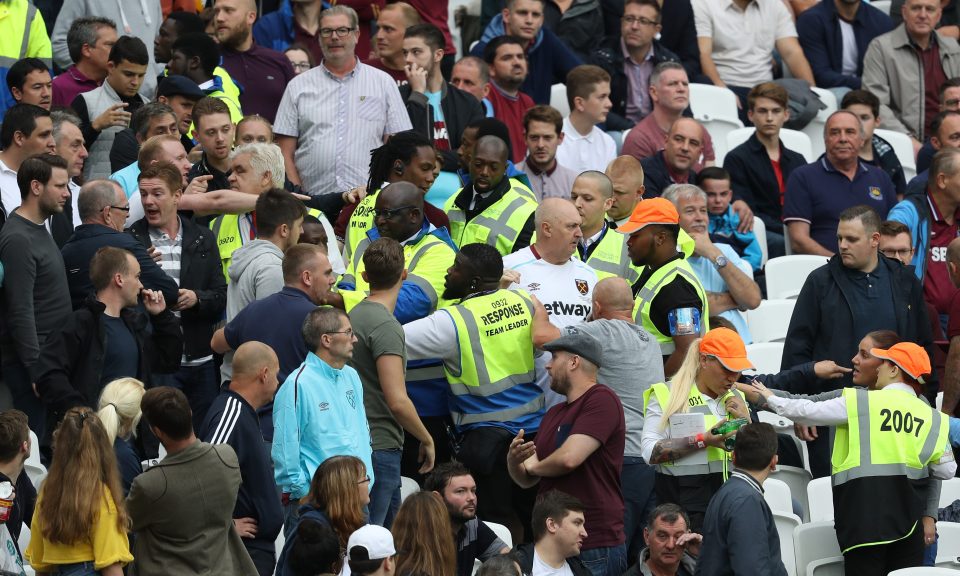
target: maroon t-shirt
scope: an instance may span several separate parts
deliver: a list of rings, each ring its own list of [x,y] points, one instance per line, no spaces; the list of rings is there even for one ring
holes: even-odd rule
[[[488,99],[492,105],[494,112],[494,117],[503,122],[509,130],[512,150],[511,160],[515,163],[519,163],[525,159],[527,153],[523,120],[525,113],[535,105],[532,98],[523,92],[519,92],[516,98],[503,93],[491,80]]]
[[[388,67],[385,64],[380,58],[371,58],[364,63],[386,73],[395,81],[398,87],[408,84],[408,79],[404,70],[395,70]]]
[[[927,198],[929,208],[931,212],[930,233],[925,274],[923,282],[925,300],[934,306],[940,314],[948,313],[951,300],[957,292],[950,278],[947,266],[946,251],[951,241],[960,235],[958,228],[960,212],[956,215],[953,224],[948,224],[931,196],[928,193]]]
[[[624,507],[620,480],[625,446],[625,425],[622,405],[616,394],[605,385],[598,384],[591,387],[578,399],[570,403],[561,403],[550,408],[544,416],[536,437],[537,457],[542,461],[559,448],[570,435],[579,434],[590,436],[600,442],[600,447],[572,472],[561,477],[541,478],[539,484],[540,493],[555,489],[577,497],[585,506],[585,529],[588,535],[583,544],[583,550],[616,546],[625,542],[623,527]]]
[[[926,50],[919,50],[923,70],[924,102],[924,116],[923,123],[924,137],[929,137],[932,123],[939,111],[940,104],[939,97],[939,90],[941,86],[947,79],[940,56],[940,49],[933,35],[930,44]]]

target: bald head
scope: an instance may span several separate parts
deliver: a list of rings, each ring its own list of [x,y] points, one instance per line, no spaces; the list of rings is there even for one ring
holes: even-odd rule
[[[403,181],[389,184],[381,190],[378,196],[378,205],[382,197],[385,208],[390,209],[402,206],[414,206],[422,211],[424,202],[424,196],[422,191],[415,185],[409,182]]]
[[[575,180],[573,186],[577,187],[578,183],[589,183],[592,189],[598,192],[604,199],[611,198],[614,193],[613,185],[611,179],[605,174],[601,172],[593,170],[589,170],[581,173]]]
[[[553,223],[563,218],[577,213],[576,209],[571,201],[564,198],[554,197],[549,197],[542,200],[535,213],[535,224],[538,231],[542,223],[547,222]]]
[[[620,221],[629,217],[636,205],[642,197],[644,190],[644,173],[640,162],[632,156],[619,156],[609,163],[604,174],[611,180],[614,193],[612,206],[607,213],[608,217],[615,221]]]
[[[618,277],[609,277],[601,280],[595,285],[593,293],[593,309],[594,317],[598,319],[621,319],[630,317],[634,306],[634,299],[631,287],[625,279]]]
[[[277,371],[279,368],[277,355],[271,347],[258,341],[251,341],[243,344],[235,351],[233,361],[233,380],[239,379],[243,380],[254,376],[264,368],[274,367]]]
[[[508,148],[506,143],[499,137],[491,135],[487,135],[480,138],[477,142],[475,148],[475,154],[495,155],[500,158],[502,162],[506,162],[508,155]]]
[[[569,200],[563,198],[551,197],[543,200],[537,209],[535,215],[535,221],[537,234],[536,247],[542,258],[552,264],[561,265],[567,262],[575,252],[582,237],[581,224],[583,220],[574,204]]]

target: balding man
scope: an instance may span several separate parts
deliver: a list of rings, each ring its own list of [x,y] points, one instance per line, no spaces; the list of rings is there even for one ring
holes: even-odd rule
[[[611,205],[607,211],[607,217],[617,226],[621,225],[628,220],[636,205],[642,198],[645,190],[644,183],[645,176],[640,161],[631,156],[621,155],[608,164],[604,174],[612,181],[613,193]]]
[[[633,284],[639,277],[640,270],[633,266],[626,248],[625,238],[620,234],[615,233],[616,224],[606,220],[605,216],[609,211],[614,201],[614,187],[609,177],[599,171],[587,171],[579,175],[574,181],[571,193],[571,198],[582,220],[581,225],[582,238],[577,248],[578,257],[594,270],[599,278],[614,276],[624,278]]]
[[[410,27],[421,23],[420,14],[409,4],[405,2],[396,2],[388,4],[381,9],[377,21],[376,32],[371,39],[376,46],[376,57],[367,59],[365,54],[360,55],[368,65],[383,71],[396,81],[398,87],[408,84],[408,75],[403,47],[405,30]]]
[[[950,343],[943,374],[942,387],[944,394],[943,398],[942,411],[948,414],[954,415],[960,400],[960,290],[952,298],[949,309],[949,317],[946,335]],[[960,238],[954,238],[947,247],[946,254],[947,265],[951,281],[955,287],[960,288]]]
[[[507,288],[523,290],[540,299],[548,313],[551,324],[559,328],[584,322],[590,317],[592,290],[598,279],[595,271],[575,256],[582,237],[580,226],[582,219],[572,201],[560,198],[545,198],[535,212],[536,236],[535,243],[504,258],[505,282]],[[536,360],[537,384],[543,389],[548,407],[563,402],[563,397],[550,388],[550,378],[546,368],[551,354],[545,353]]]
[[[697,178],[694,169],[702,151],[705,131],[698,121],[692,118],[682,117],[671,125],[663,149],[640,161],[644,171],[645,198],[659,197],[666,187],[672,184],[692,182]]]
[[[283,525],[283,513],[272,471],[272,462],[264,446],[256,411],[271,402],[278,386],[279,361],[271,346],[254,341],[242,344],[236,351],[233,358],[233,379],[214,401],[200,429],[199,438],[211,444],[229,444],[237,454],[242,480],[233,514],[234,525],[254,563],[260,576],[271,576],[275,566],[275,541]]]
[[[140,279],[146,289],[162,292],[166,302],[171,305],[178,301],[178,287],[175,281],[163,271],[137,240],[123,232],[124,223],[130,211],[130,204],[122,188],[115,182],[107,180],[91,180],[81,187],[78,200],[78,209],[82,223],[61,250],[67,274],[73,308],[78,309],[85,299],[93,294],[93,285],[90,278],[90,262],[96,252],[105,245],[124,249],[132,253],[139,263],[141,274]]]
[[[506,177],[509,150],[506,142],[498,136],[482,136],[476,143],[472,161],[469,167],[471,182],[448,199],[444,207],[450,221],[451,236],[458,247],[473,243],[483,243],[493,246],[504,256],[529,246],[534,230],[534,212],[538,209],[535,197],[529,189],[514,179]]]

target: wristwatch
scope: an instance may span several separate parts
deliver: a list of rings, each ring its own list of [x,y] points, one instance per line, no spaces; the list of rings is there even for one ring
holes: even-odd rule
[[[721,254],[715,258],[714,262],[713,262],[715,266],[718,270],[724,268],[728,264],[728,260],[725,256]]]

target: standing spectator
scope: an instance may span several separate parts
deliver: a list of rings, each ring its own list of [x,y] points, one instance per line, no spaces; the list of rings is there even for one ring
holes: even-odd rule
[[[772,426],[766,422],[745,425],[738,431],[733,456],[734,469],[728,481],[717,491],[707,510],[703,528],[703,540],[695,574],[704,576],[734,574],[750,572],[786,576],[787,572],[781,559],[778,531],[770,507],[764,499],[762,485],[777,464],[777,435]]]
[[[705,192],[707,200],[707,209],[709,218],[708,233],[711,241],[728,245],[737,253],[738,257],[750,264],[753,274],[761,272],[763,254],[755,231],[739,232],[740,219],[732,207],[731,201],[733,196],[731,184],[731,175],[724,169],[716,166],[706,168],[697,175],[697,186]]]
[[[233,378],[229,385],[213,402],[205,420],[200,427],[200,439],[211,444],[229,444],[236,452],[242,480],[233,514],[233,523],[260,576],[272,576],[276,562],[275,541],[283,525],[283,514],[273,477],[270,458],[264,447],[256,410],[271,401],[277,389],[278,358],[270,347],[259,342],[248,342],[239,347],[233,358]]]
[[[57,456],[52,462],[39,494],[31,526],[31,539],[24,556],[33,568],[41,573],[122,575],[124,566],[132,561],[127,535],[130,517],[124,504],[116,458],[102,423],[90,408],[73,408],[56,431]]]
[[[111,49],[108,64],[108,73],[102,85],[90,91],[79,94],[71,103],[71,107],[81,119],[85,142],[90,154],[84,173],[85,179],[105,177],[111,173],[109,155],[116,134],[129,125],[132,114],[148,101],[139,92],[148,70],[148,53],[143,41],[136,37],[121,36]]]
[[[789,94],[783,87],[771,82],[766,82],[751,89],[747,97],[748,117],[756,128],[747,141],[729,151],[724,160],[724,167],[730,176],[729,181],[734,197],[746,203],[765,224],[770,257],[784,256],[785,252],[784,225],[782,220],[785,194],[791,174],[807,162],[802,155],[786,147],[780,138],[780,132],[790,115],[788,105]],[[734,228],[739,232],[745,232],[742,219]]]
[[[297,502],[306,494],[309,483],[319,465],[329,457],[337,455],[353,455],[362,460],[372,485],[376,481],[373,468],[369,426],[364,406],[362,383],[355,369],[346,364],[351,360],[356,339],[348,317],[343,311],[332,308],[317,308],[304,319],[302,332],[309,351],[303,364],[288,376],[275,398],[272,456],[276,482],[282,493],[288,534],[292,522],[297,516]]]
[[[405,2],[395,2],[381,7],[379,15],[376,20],[377,30],[371,39],[376,47],[373,58],[361,53],[359,57],[367,64],[386,73],[394,79],[398,87],[408,84],[407,62],[403,45],[406,29],[422,22],[419,14],[412,6]]]
[[[666,188],[672,184],[681,184],[695,181],[696,175],[694,168],[703,148],[705,130],[696,119],[681,117],[673,123],[667,135],[663,150],[641,160],[640,164],[643,170],[645,190],[643,196],[647,198],[659,197]]]
[[[51,106],[52,82],[47,64],[38,58],[28,57],[17,61],[7,70],[6,83],[15,103],[23,103],[32,104],[50,110]]]
[[[809,63],[818,87],[831,89],[839,97],[847,91],[860,89],[864,58],[869,45],[874,38],[892,30],[895,24],[886,13],[868,3],[857,0],[831,0],[817,3],[796,18],[796,27],[800,44]]]
[[[477,485],[469,470],[457,461],[451,461],[439,465],[428,475],[423,485],[423,490],[439,496],[445,505],[449,516],[456,552],[457,576],[471,576],[474,564],[478,560],[482,562],[509,551],[509,547],[500,539],[486,523],[480,521],[477,515]]]
[[[224,444],[214,445],[199,441],[194,434],[189,406],[183,393],[173,388],[161,387],[147,390],[142,402],[143,415],[151,430],[166,450],[167,456],[135,479],[126,502],[131,520],[131,530],[135,535],[134,543],[135,573],[141,576],[198,573],[220,576],[257,574],[257,570],[245,549],[232,520],[242,476],[237,455],[232,447]]]
[[[606,33],[604,24],[605,16],[601,9],[601,2],[597,0],[575,0],[564,9],[551,2],[544,2],[544,26],[553,31],[565,46],[569,48],[582,58],[590,54]]]
[[[167,67],[167,73],[174,75],[181,75],[188,78],[199,86],[205,95],[221,100],[229,109],[231,119],[233,123],[239,122],[243,117],[240,104],[238,99],[229,94],[222,78],[216,74],[219,62],[217,47],[217,41],[201,32],[190,34],[181,35],[171,47],[172,56]]]
[[[230,157],[235,138],[235,127],[229,107],[220,99],[207,96],[198,100],[192,109],[191,115],[195,129],[195,136],[203,151],[200,160],[192,167],[188,176],[189,181],[201,176],[210,176],[206,185],[211,190],[231,189],[229,180],[230,172]]]
[[[623,576],[648,576],[652,574],[667,574],[671,576],[694,576],[702,536],[689,530],[690,523],[686,512],[677,504],[667,503],[659,506],[651,512],[643,530],[643,536],[646,546],[636,558],[636,562]]]
[[[891,144],[879,136],[875,134],[875,130],[881,122],[879,115],[880,105],[879,99],[869,91],[863,90],[854,90],[846,94],[841,101],[841,109],[849,110],[858,116],[864,129],[865,138],[860,151],[860,158],[866,162],[884,170],[894,184],[898,198],[902,197],[906,191],[906,183],[904,171],[899,159]]]
[[[139,173],[138,159],[140,149],[147,140],[155,136],[170,135],[179,136],[178,126],[179,120],[172,108],[159,102],[148,102],[141,107],[132,115],[130,126],[117,133],[110,150],[111,178],[119,182],[128,196],[132,197],[137,188],[136,179]],[[127,220],[131,223],[143,217],[142,210],[134,217],[133,210]],[[135,211],[143,207],[135,207]]]
[[[0,232],[0,258],[4,271],[2,307],[5,327],[2,370],[5,382],[12,395],[14,406],[28,415],[32,429],[43,438],[46,413],[32,386],[40,374],[39,357],[49,338],[70,316],[70,294],[62,256],[43,223],[52,215],[63,210],[63,206],[68,200],[66,163],[59,156],[39,155],[23,160],[17,175],[23,203],[10,214],[9,220]]]
[[[846,209],[866,203],[884,219],[896,203],[895,187],[885,171],[860,161],[859,154],[865,135],[860,119],[852,111],[842,110],[833,113],[827,120],[824,130],[825,152],[817,161],[795,169],[787,182],[782,219],[787,226],[794,253],[831,256],[839,249],[836,233],[839,215]]]
[[[82,223],[79,214],[78,202],[80,187],[78,181],[82,176],[84,165],[88,154],[80,127],[80,119],[74,114],[66,110],[51,111],[52,133],[55,144],[56,155],[61,156],[67,162],[69,178],[68,187],[71,198],[70,204],[71,224],[74,229]]]
[[[154,56],[157,64],[166,64],[172,59],[172,46],[181,35],[204,33],[204,23],[202,17],[194,12],[175,11],[164,15],[164,20],[159,29],[154,42]]]
[[[563,131],[565,136],[557,151],[559,161],[577,173],[589,170],[601,170],[617,156],[616,145],[612,137],[596,126],[606,122],[608,113],[611,107],[610,94],[610,75],[598,66],[582,65],[571,70],[566,79],[567,102],[571,111],[569,116],[564,119]]]
[[[193,139],[188,135],[193,127],[192,111],[197,101],[205,95],[195,84],[184,77],[168,76],[158,84],[157,102],[169,105],[174,111],[177,117],[180,140],[185,150],[192,150],[194,146]]]
[[[396,558],[396,574],[416,574],[422,576],[446,576],[455,574],[456,564],[456,556],[453,543],[448,536],[451,530],[448,514],[440,498],[430,492],[421,491],[407,497],[401,506],[392,530],[398,551]]]
[[[645,176],[640,160],[628,155],[620,155],[607,166],[604,172],[611,182],[613,187],[613,193],[611,206],[607,211],[607,217],[618,226],[623,224],[629,219],[638,203],[642,200],[645,190],[644,182]]]
[[[99,16],[85,16],[77,18],[70,23],[66,38],[66,45],[72,65],[53,79],[52,107],[68,107],[79,94],[90,91],[98,87],[107,76],[109,55],[118,38],[115,21]]]
[[[97,403],[97,415],[103,424],[108,440],[113,446],[125,498],[128,494],[133,481],[143,471],[141,461],[132,443],[142,415],[140,406],[145,390],[143,382],[131,377],[123,377],[112,381],[104,387]]]
[[[43,17],[29,0],[12,0],[5,3],[5,16],[0,27],[0,37],[5,39],[0,52],[4,58],[5,64],[0,68],[0,72],[7,73],[14,68],[8,62],[16,62],[25,58],[40,59],[46,68],[52,68],[52,49]],[[4,94],[0,98],[0,114],[17,102],[14,94],[0,90]]]
[[[690,79],[695,82],[702,83],[710,83],[710,79],[702,72],[694,9],[690,0],[675,0],[661,6],[661,21],[663,25],[660,35],[660,39],[664,47],[678,56]]]
[[[467,55],[457,61],[453,68],[450,84],[462,90],[471,94],[483,104],[485,117],[492,117],[492,107],[487,97],[490,91],[489,78],[489,67],[480,57]]]
[[[321,56],[319,27],[320,29],[320,14],[323,8],[322,0],[307,0],[305,1],[283,3],[278,10],[268,13],[264,10],[253,26],[253,35],[256,43],[276,51],[285,52],[293,45],[298,45],[316,61],[320,60]]]
[[[550,408],[544,416],[535,442],[524,442],[523,430],[512,440],[507,462],[511,477],[520,485],[528,487],[538,483],[541,497],[553,490],[560,490],[581,497],[585,503],[583,512],[590,530],[584,537],[579,557],[595,576],[623,574],[627,566],[623,526],[623,506],[621,475],[625,442],[624,412],[620,400],[612,390],[597,381],[597,371],[603,364],[603,350],[598,339],[570,325],[562,336],[543,345],[543,349],[554,353],[547,367],[551,378],[551,389],[565,397],[566,402]]]
[[[258,114],[273,122],[277,114],[277,107],[287,85],[294,77],[293,69],[288,59],[280,52],[261,46],[254,41],[252,30],[257,14],[257,6],[253,0],[216,0],[213,7],[217,39],[220,45],[223,67],[229,74],[233,81],[247,88],[239,95],[240,105],[248,114]]]
[[[239,147],[240,145],[254,143],[270,144],[274,143],[274,136],[272,124],[263,117],[256,115],[247,115],[241,121],[236,124],[234,146]]]
[[[507,0],[501,13],[496,15],[489,23],[483,33],[479,42],[470,52],[475,56],[482,56],[490,64],[490,59],[486,57],[487,47],[496,37],[509,36],[518,38],[529,67],[529,74],[525,74],[517,88],[530,96],[535,104],[549,104],[551,86],[556,83],[563,83],[569,71],[584,62],[552,31],[543,27],[545,0]]]
[[[287,178],[307,194],[318,195],[349,190],[366,182],[369,151],[380,146],[387,136],[412,128],[408,116],[402,112],[403,101],[388,76],[360,62],[354,53],[358,37],[356,12],[345,6],[334,6],[321,14],[321,39],[324,58],[316,68],[297,76],[287,87],[280,102],[274,129],[285,160]],[[341,104],[332,107],[329,103],[338,98]],[[348,83],[341,82],[348,76],[354,79]],[[256,111],[246,107],[248,113]]]
[[[528,62],[524,52],[524,44],[518,36],[501,36],[491,40],[482,55],[489,68],[492,88],[488,95],[493,111],[494,117],[503,122],[509,130],[513,162],[519,162],[524,158],[526,150],[522,129],[522,120],[526,112],[534,106],[534,100],[520,89],[528,75]],[[515,0],[523,3],[529,0]]]
[[[615,574],[604,569],[599,571],[585,565],[582,556],[582,545],[591,533],[586,530],[585,513],[586,506],[577,498],[557,490],[552,490],[543,494],[536,503],[531,520],[534,542],[525,544],[518,549],[517,554],[522,573],[531,576],[549,576],[553,574],[566,574],[572,576],[596,576],[604,574]],[[622,562],[621,573],[627,562]]]
[[[569,198],[574,181],[578,173],[570,168],[558,163],[557,152],[564,139],[563,125],[565,120],[556,109],[545,105],[537,105],[527,111],[523,117],[523,130],[527,153],[526,159],[516,165],[516,169],[525,173],[538,200],[552,197]]]
[[[949,342],[949,346],[944,364],[942,383],[943,396],[941,409],[944,413],[955,416],[957,415],[957,406],[960,399],[960,375],[955,368],[960,360],[960,340],[956,337],[960,336],[960,290],[951,302],[946,333],[946,338]],[[948,269],[953,284],[960,289],[960,242],[956,238],[951,241],[947,251]]]
[[[71,407],[82,406],[95,408],[104,386],[118,378],[136,378],[148,385],[154,384],[152,374],[175,372],[179,366],[182,346],[179,322],[166,305],[161,293],[144,289],[139,279],[140,268],[134,256],[126,250],[107,246],[99,249],[90,261],[90,274],[95,293],[73,312],[49,338],[38,361],[39,373],[36,379],[36,391],[57,423]]]
[[[24,551],[19,548],[19,539],[23,525],[31,526],[37,497],[37,492],[24,468],[24,463],[29,457],[32,450],[29,425],[26,414],[16,409],[9,409],[0,412],[0,482],[9,482],[14,486],[15,496],[6,525],[21,557]]]
[[[38,106],[22,103],[7,110],[0,129],[0,202],[4,219],[10,218],[14,210],[20,206],[22,191],[18,183],[18,173],[23,162],[34,155],[54,154],[56,150],[50,112]]]
[[[216,324],[221,319],[226,307],[227,287],[217,258],[216,240],[210,230],[199,226],[189,218],[181,218],[177,211],[182,192],[181,174],[171,163],[161,162],[148,167],[140,173],[139,184],[145,217],[135,222],[128,232],[146,249],[154,248],[160,255],[159,267],[179,285],[177,302],[171,304],[171,308],[179,317],[183,335],[184,351],[180,370],[169,379],[170,384],[184,391],[190,402],[196,430],[202,423],[219,387],[210,342]]]

